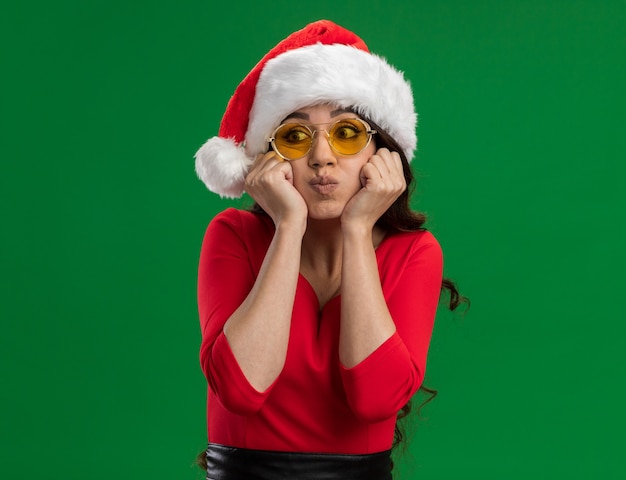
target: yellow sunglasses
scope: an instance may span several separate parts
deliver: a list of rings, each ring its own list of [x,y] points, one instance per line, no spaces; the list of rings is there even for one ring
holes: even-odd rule
[[[347,156],[358,154],[368,146],[373,136],[378,132],[374,130],[364,121],[357,118],[349,118],[336,121],[326,130],[322,130],[326,135],[330,146],[335,153]],[[319,130],[313,130],[309,127],[320,125],[326,125],[330,123],[316,124],[286,123],[277,127],[268,140],[271,144],[274,151],[282,158],[289,161],[299,159],[307,155],[312,148],[315,136]]]

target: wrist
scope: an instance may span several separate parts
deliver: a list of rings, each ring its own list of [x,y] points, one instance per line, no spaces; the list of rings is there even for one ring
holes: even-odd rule
[[[352,224],[344,226],[342,223],[342,230],[343,244],[353,249],[359,245],[368,246],[373,246],[373,229],[365,225],[359,225]]]
[[[374,226],[366,222],[354,220],[348,220],[342,218],[341,225],[342,232],[345,238],[347,236],[355,239],[360,237],[365,238],[369,238],[371,239]]]
[[[306,229],[307,222],[306,221],[306,217],[302,218],[284,218],[279,220],[275,222],[276,233],[287,236],[291,236],[296,237],[300,239],[304,236]]]

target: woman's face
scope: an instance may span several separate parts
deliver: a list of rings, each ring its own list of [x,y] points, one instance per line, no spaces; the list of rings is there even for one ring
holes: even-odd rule
[[[362,168],[377,150],[373,139],[366,148],[357,154],[346,156],[337,153],[329,146],[328,139],[323,130],[327,129],[338,120],[359,117],[355,113],[327,105],[320,105],[300,109],[286,118],[285,122],[293,121],[308,125],[313,131],[318,130],[310,151],[305,157],[290,161],[293,170],[294,180],[294,185],[303,197],[308,207],[308,214],[311,219],[321,220],[339,218],[349,200],[362,188],[360,174]]]

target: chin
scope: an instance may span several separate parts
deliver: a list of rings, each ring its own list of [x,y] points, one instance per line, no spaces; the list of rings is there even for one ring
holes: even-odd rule
[[[315,205],[308,204],[308,217],[313,220],[327,220],[340,219],[344,209],[345,205],[344,203],[339,204],[334,202],[332,204],[328,204],[328,203],[320,205],[318,201]]]

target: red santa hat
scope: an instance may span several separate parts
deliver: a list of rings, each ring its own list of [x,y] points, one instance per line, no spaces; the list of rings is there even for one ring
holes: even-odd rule
[[[210,138],[195,154],[196,173],[210,190],[224,197],[236,198],[242,195],[245,177],[256,155],[267,151],[269,136],[284,118],[298,109],[324,103],[333,104],[340,108],[351,108],[360,116],[371,120],[398,142],[409,162],[413,157],[417,142],[415,130],[417,121],[411,88],[402,73],[387,63],[385,59],[370,53],[365,43],[357,35],[327,20],[322,20],[311,24],[287,37],[266,54],[237,87],[226,108],[217,137]]]

